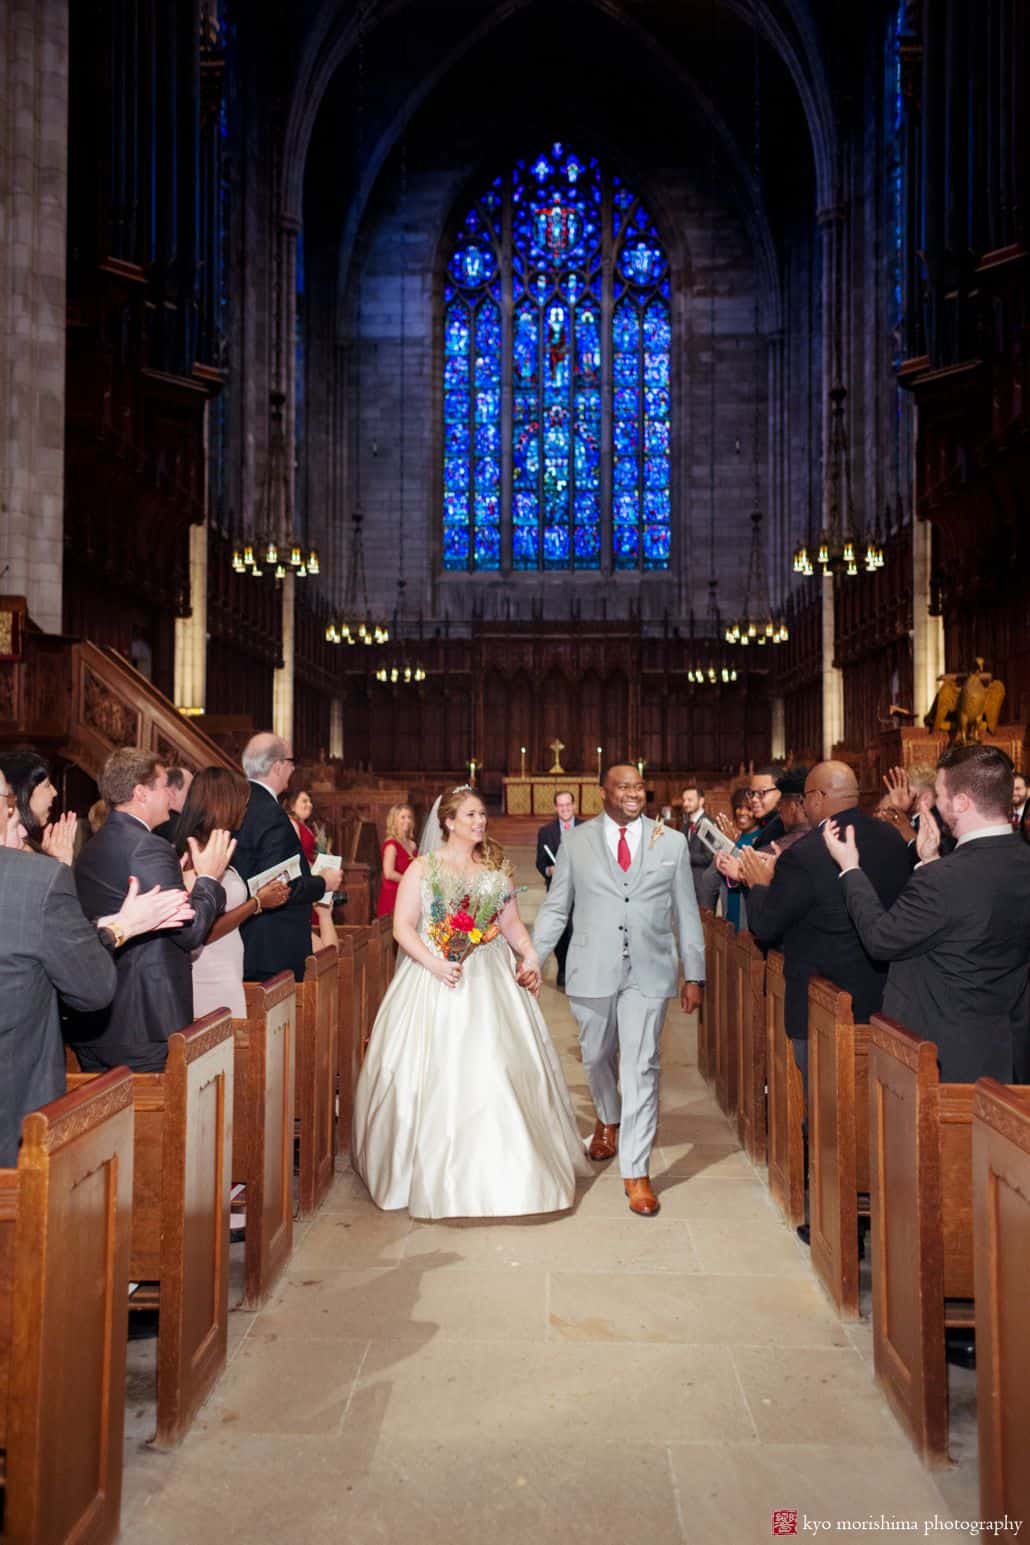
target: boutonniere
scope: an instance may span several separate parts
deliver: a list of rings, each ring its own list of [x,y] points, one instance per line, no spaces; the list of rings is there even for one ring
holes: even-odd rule
[[[663,818],[660,815],[655,822],[648,844],[649,849],[653,847],[657,841],[664,835],[666,830]]]

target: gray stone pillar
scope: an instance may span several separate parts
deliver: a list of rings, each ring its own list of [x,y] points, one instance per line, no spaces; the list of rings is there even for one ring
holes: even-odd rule
[[[0,9],[0,557],[9,570],[0,580],[0,590],[26,596],[31,617],[45,631],[60,632],[62,625],[68,86],[69,46],[68,0],[5,0]]]

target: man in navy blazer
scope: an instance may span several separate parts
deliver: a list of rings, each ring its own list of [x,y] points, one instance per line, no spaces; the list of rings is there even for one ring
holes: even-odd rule
[[[299,980],[303,979],[306,957],[312,953],[311,907],[328,891],[342,889],[342,871],[325,869],[320,876],[312,876],[297,833],[279,801],[289,784],[295,764],[290,746],[280,737],[264,731],[249,740],[242,757],[242,767],[252,786],[244,823],[239,832],[233,867],[245,881],[293,858],[299,859],[300,875],[290,882],[290,897],[283,908],[253,917],[241,926],[244,945],[244,972],[247,980],[261,981],[287,969]]]
[[[190,897],[194,918],[183,927],[140,935],[119,951],[116,962],[117,980],[113,1003],[93,1014],[73,1016],[67,1034],[85,1071],[98,1071],[124,1064],[139,1072],[161,1072],[166,1064],[168,1037],[194,1020],[191,952],[200,947],[225,905],[225,893],[220,881],[232,852],[230,833],[215,831],[204,850],[193,849],[196,882]],[[90,920],[118,913],[133,876],[144,892],[154,886],[186,893],[180,865],[172,846],[152,829],[168,819],[166,769],[154,753],[128,746],[111,753],[100,776],[100,792],[110,812],[102,828],[86,844],[73,872],[81,908]]]

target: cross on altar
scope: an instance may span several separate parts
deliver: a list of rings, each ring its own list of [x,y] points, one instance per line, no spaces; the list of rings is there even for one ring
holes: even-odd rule
[[[554,755],[554,762],[549,772],[553,773],[562,774],[564,770],[560,762],[560,752],[565,749],[565,745],[560,739],[556,738],[548,744]]]

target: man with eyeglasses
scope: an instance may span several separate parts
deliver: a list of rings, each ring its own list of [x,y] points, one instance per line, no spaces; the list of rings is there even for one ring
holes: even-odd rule
[[[784,770],[782,764],[770,763],[758,769],[751,775],[748,788],[748,798],[751,811],[760,829],[751,846],[753,850],[761,850],[780,840],[785,834],[786,830],[779,808],[781,793],[778,782]]]
[[[247,980],[264,980],[284,970],[291,970],[298,981],[303,978],[306,958],[311,952],[311,906],[329,890],[338,891],[343,887],[341,870],[325,870],[313,877],[295,829],[279,800],[293,776],[295,761],[289,744],[269,731],[251,737],[242,755],[243,770],[252,785],[245,819],[239,834],[233,867],[245,881],[291,859],[299,859],[300,875],[290,883],[290,899],[282,908],[250,918],[241,928],[244,945],[244,972]]]
[[[854,828],[861,854],[861,865],[885,907],[892,905],[911,875],[910,862],[904,841],[893,827],[858,809],[858,787],[854,772],[845,762],[827,761],[814,765],[805,781],[802,801],[811,830],[778,858],[770,884],[752,885],[748,895],[748,925],[763,948],[780,948],[784,957],[786,1030],[807,1087],[808,983],[813,975],[827,978],[852,995],[856,1021],[863,1022],[880,1007],[886,978],[885,968],[867,954],[850,919],[834,861],[830,857],[818,828],[831,817],[841,829]]]

